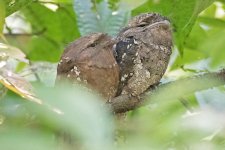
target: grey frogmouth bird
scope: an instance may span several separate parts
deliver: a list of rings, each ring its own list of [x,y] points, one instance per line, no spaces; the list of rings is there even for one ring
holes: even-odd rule
[[[128,94],[132,96],[138,96],[147,90],[150,86],[158,84],[160,80],[165,72],[168,65],[169,59],[171,54],[172,42],[172,34],[169,20],[161,15],[154,13],[146,13],[137,16],[130,20],[127,26],[120,31],[116,38],[117,43],[114,47],[114,54],[118,64],[120,68],[120,82],[117,95],[124,94]]]

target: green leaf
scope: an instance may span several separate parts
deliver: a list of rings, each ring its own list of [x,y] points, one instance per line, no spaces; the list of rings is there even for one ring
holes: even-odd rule
[[[201,13],[201,16],[206,16],[212,18],[214,18],[216,14],[216,12],[218,8],[218,7],[214,2],[212,5],[205,10],[203,11],[205,12]]]
[[[39,3],[33,3],[30,5],[22,10],[26,18],[30,23],[35,37],[33,37],[32,41],[28,43],[28,48],[24,49],[31,60],[40,61],[40,60],[45,61],[49,61],[54,62],[58,61],[59,57],[63,50],[63,47],[75,39],[80,36],[77,27],[76,22],[76,18],[72,8],[72,5],[66,6],[62,5],[55,11],[52,10]]]
[[[103,1],[98,4],[93,5],[91,1],[92,0],[74,0],[74,9],[76,13],[78,21],[78,25],[81,35],[86,35],[93,32],[102,32],[107,33],[111,35],[116,35],[121,28],[125,25],[129,17],[129,11],[124,10],[121,8],[114,12],[110,9],[108,4],[106,0]]]
[[[6,5],[6,16],[8,16],[24,7],[30,4],[33,0],[4,0]]]
[[[142,4],[147,2],[147,0],[120,0],[121,3],[127,5],[123,7],[127,7],[125,9],[133,10],[134,9],[141,5],[142,5]]]
[[[184,46],[187,48],[192,49],[194,50],[195,49],[196,51],[199,45],[199,43],[200,43],[205,40],[208,36],[206,31],[201,27],[201,22],[199,21],[199,17],[198,19],[192,29],[192,30],[189,35],[185,42]]]
[[[69,133],[73,137],[77,137],[70,139],[78,143],[82,144],[85,148],[83,149],[98,150],[103,148],[107,150],[112,148],[112,143],[114,142],[112,137],[114,126],[111,115],[108,109],[103,103],[102,99],[86,88],[79,85],[69,86],[61,85],[54,88],[39,87],[39,96],[44,99],[47,104],[60,111],[57,112],[63,112],[59,114],[60,115],[51,112],[47,109],[36,109],[37,113],[42,120],[51,123],[55,127],[63,129]]]
[[[67,3],[72,4],[72,0],[51,0],[58,3]]]
[[[205,90],[200,92],[196,92],[195,95],[197,99],[198,103],[199,103],[201,108],[209,107],[213,108],[218,111],[224,111],[225,109],[225,93],[224,89],[222,90],[217,89],[219,88],[213,88],[211,89]]]
[[[198,18],[199,22],[200,22],[211,27],[215,27],[224,29],[225,25],[225,21],[220,19],[214,18],[204,17],[200,17]]]
[[[163,15],[169,17],[173,25],[175,32],[174,31],[175,36],[175,40],[180,52],[182,52],[183,46],[184,46],[184,42],[191,31],[194,24],[200,12],[201,12],[213,3],[216,0],[173,0],[167,1],[169,0],[156,1],[152,0],[148,0],[148,2],[147,2],[138,8],[133,11],[133,15],[137,15],[144,12],[157,12],[162,14]]]
[[[225,24],[224,20],[216,18],[215,19],[215,15],[217,8],[215,4],[212,5],[201,13],[200,17],[198,17],[196,22],[191,31],[188,37],[185,41],[184,48],[184,54],[182,58],[182,65],[189,65],[186,63],[191,63],[199,60],[199,63],[195,65],[198,66],[203,66],[208,68],[209,69],[210,69],[204,62],[208,64],[208,61],[206,61],[206,58],[211,57],[209,58],[216,57],[210,53],[206,51],[208,50],[203,51],[202,48],[200,48],[203,43],[204,46],[205,41],[215,34],[215,33],[219,33],[220,31],[224,29]],[[204,58],[204,61],[201,61],[201,59],[203,60]],[[221,65],[219,62],[218,65]]]
[[[95,15],[92,11],[92,4],[90,0],[75,0],[74,3],[74,7],[78,21],[78,25],[81,35],[85,35],[91,32],[98,32],[98,28],[97,25],[98,25],[96,13]]]
[[[129,11],[123,10],[121,6],[117,11],[115,11],[113,15],[113,11],[108,8],[109,7],[107,3],[107,1],[104,1],[97,5],[97,11],[100,16],[100,20],[99,23],[101,26],[101,30],[102,28],[104,33],[105,32],[111,35],[115,36],[119,31],[126,23],[128,21],[129,15]]]
[[[206,39],[199,45],[199,49],[203,52],[205,52],[211,59],[211,67],[216,68],[214,67],[225,66],[225,52],[224,54],[225,46],[224,42],[225,40],[225,30],[219,30],[213,34],[211,34],[211,36]]]
[[[0,1],[0,37],[2,35],[4,23],[5,23],[5,3],[1,0]]]
[[[46,37],[33,37],[30,43],[28,43],[28,49],[27,56],[30,60],[37,61],[47,61],[54,62],[58,61],[59,58],[61,53],[62,49],[60,49],[56,43],[50,40],[45,38]]]
[[[183,64],[186,64],[193,63],[202,59],[206,58],[205,54],[199,51],[188,49],[184,49]]]
[[[47,132],[42,131],[35,129],[20,128],[12,127],[7,126],[6,128],[5,126],[3,131],[1,128],[0,141],[1,149],[14,150],[31,150],[29,149],[36,150],[53,150],[58,149],[57,142],[52,140],[52,138],[53,134],[50,134]]]
[[[59,20],[63,20],[61,21],[60,22],[60,29],[56,29],[58,30],[62,30],[63,31],[61,35],[62,36],[61,41],[66,44],[70,43],[72,41],[80,36],[78,29],[76,17],[73,10],[72,6],[66,6],[62,7],[59,7],[55,13],[59,18]]]
[[[63,31],[60,25],[61,20],[59,18],[55,12],[40,4],[41,3],[34,2],[36,3],[33,3],[24,9],[22,11],[26,17],[26,19],[30,22],[32,26],[33,32],[39,32],[45,36],[49,37],[53,40],[56,41],[60,41],[62,37],[61,36],[63,32]]]

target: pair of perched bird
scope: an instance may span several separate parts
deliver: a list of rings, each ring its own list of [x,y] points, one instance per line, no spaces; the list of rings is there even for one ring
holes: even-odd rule
[[[113,38],[103,33],[95,33],[79,38],[68,46],[63,53],[57,69],[57,79],[67,78],[72,80],[72,82],[81,82],[88,85],[91,88],[99,92],[107,101],[117,96],[125,94],[131,96],[138,96],[146,91],[150,86],[158,84],[166,70],[171,53],[172,43],[172,34],[169,21],[164,17],[155,13],[146,13],[137,16],[130,20],[127,26],[122,29],[118,34],[116,38]]]

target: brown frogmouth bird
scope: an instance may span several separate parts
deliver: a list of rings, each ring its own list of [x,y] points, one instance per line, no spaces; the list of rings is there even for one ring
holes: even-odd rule
[[[57,72],[57,79],[58,81],[63,78],[70,79],[71,82],[78,83],[82,82],[87,84],[86,85],[98,92],[107,100],[108,100],[115,96],[116,94],[119,82],[119,68],[113,54],[112,48],[115,43],[110,36],[102,33],[94,33],[89,35],[82,37],[78,39],[69,45],[65,50],[61,57],[61,59],[58,65]]]
[[[117,62],[120,67],[120,83],[117,95],[123,94],[127,94],[131,96],[138,96],[147,90],[150,86],[158,84],[166,70],[171,53],[172,41],[172,34],[170,26],[170,22],[164,17],[158,14],[154,13],[146,13],[137,16],[130,20],[127,26],[121,30],[116,38],[117,43],[114,47],[114,54],[116,58]]]

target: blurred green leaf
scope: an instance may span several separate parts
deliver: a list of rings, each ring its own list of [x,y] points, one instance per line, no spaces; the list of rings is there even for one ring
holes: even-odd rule
[[[219,32],[224,29],[225,26],[223,18],[215,18],[215,12],[216,14],[218,8],[215,3],[210,6],[201,13],[200,17],[198,17],[189,35],[186,39],[184,44],[183,57],[178,57],[179,61],[177,59],[176,63],[179,67],[184,66],[188,67],[190,63],[195,63],[196,68],[197,70],[195,71],[199,71],[200,68],[211,69],[208,65],[208,61],[206,61],[206,58],[216,59],[218,58],[212,58],[216,55],[211,55],[211,53],[203,52],[201,48],[199,48],[209,38],[215,34],[216,32],[220,33]],[[202,55],[198,57],[197,57],[196,53]],[[219,63],[216,65],[219,66],[224,65]],[[207,65],[202,63],[207,62]],[[176,68],[174,65],[172,69]],[[223,63],[222,60],[221,63]],[[194,67],[193,64],[192,67]],[[192,52],[189,51],[191,50]]]
[[[139,1],[135,0],[120,0],[120,2],[123,6],[124,3],[126,5],[123,7],[127,7],[124,9],[132,10],[136,8],[144,3],[148,2],[146,1],[148,0],[137,0]]]
[[[198,49],[199,43],[200,43],[205,40],[208,36],[206,31],[201,27],[199,19],[198,19],[193,27],[191,32],[185,41],[185,45],[183,45],[187,48],[192,49],[197,51]]]
[[[63,7],[59,7],[55,13],[58,15],[60,22],[60,29],[58,30],[62,30],[62,37],[61,42],[62,42],[66,44],[70,43],[72,41],[80,36],[78,29],[76,17],[71,4],[71,6],[66,6],[66,5]]]
[[[54,62],[58,61],[59,58],[62,50],[63,49],[59,47],[56,42],[48,39],[44,37],[33,37],[28,45],[27,44],[28,48],[27,56],[30,60],[37,61],[47,61]]]
[[[17,1],[13,0],[3,0],[5,1],[6,9],[6,16],[8,16],[24,7],[30,4],[33,0],[15,0]]]
[[[51,0],[58,3],[67,3],[72,4],[72,0]]]
[[[5,3],[1,0],[0,3],[0,37],[2,35],[4,23],[5,23]]]
[[[36,3],[33,3],[24,9],[23,8],[23,12],[26,17],[27,21],[31,22],[32,28],[34,33],[37,32],[41,32],[38,34],[46,36],[57,42],[61,41],[63,31],[60,25],[61,21],[60,19],[55,12],[40,4],[40,3],[34,2]]]
[[[188,49],[184,49],[184,55],[182,61],[183,59],[183,64],[188,64],[193,63],[195,62],[203,59],[206,58],[206,55],[203,53],[199,51]]]
[[[224,135],[218,135],[220,131],[224,129],[225,122],[223,120],[224,111],[218,113],[211,110],[192,110],[193,112],[188,111],[177,99],[180,92],[181,96],[185,96],[184,91],[192,90],[198,85],[205,86],[205,82],[210,83],[208,84],[215,82],[220,83],[217,79],[206,78],[205,81],[196,83],[196,81],[183,82],[176,85],[169,85],[169,87],[164,88],[156,93],[156,97],[151,97],[151,99],[148,106],[144,108],[143,107],[139,109],[137,114],[129,118],[125,129],[126,143],[130,144],[122,144],[123,148],[121,148],[122,150],[127,148],[129,150],[134,148],[139,149],[143,148],[144,149],[189,149],[191,146],[195,150],[201,149],[209,144],[214,148],[211,149],[223,149],[223,143],[217,144],[219,143],[215,142],[216,138],[221,138],[224,142]],[[210,139],[211,136],[213,140],[205,140]],[[221,102],[221,104],[225,102]]]
[[[58,149],[58,147],[56,141],[53,140],[53,135],[45,132],[41,132],[41,131],[22,128],[20,129],[21,128],[11,127],[7,127],[3,130],[2,128],[0,131],[1,132],[0,137],[0,141],[1,149],[14,150],[54,150]]]
[[[68,142],[75,149],[81,147],[92,150],[98,150],[104,147],[104,149],[109,150],[113,149],[113,139],[114,125],[113,120],[108,108],[103,103],[102,98],[97,96],[85,87],[78,85],[73,87],[64,85],[53,88],[48,88],[41,86],[37,86],[37,92],[40,97],[45,99],[43,105],[38,105],[35,103],[24,103],[24,101],[17,97],[9,97],[0,103],[0,115],[4,115],[7,119],[5,120],[3,125],[0,126],[0,132],[1,134],[0,139],[1,147],[3,144],[6,148],[10,147],[9,141],[13,141],[20,137],[21,141],[18,143],[13,144],[19,146],[16,148],[26,149],[30,148],[30,143],[36,144],[31,140],[36,140],[36,130],[39,134],[39,138],[47,143],[40,143],[40,145],[36,147],[39,150],[39,147],[52,148],[48,145],[54,146],[55,141],[57,144],[57,149],[59,149]],[[31,128],[33,135],[29,143],[26,143],[27,134],[30,133],[28,128]],[[25,125],[26,129],[20,132]],[[48,140],[49,130],[51,134]],[[60,142],[60,138],[65,140]],[[11,129],[9,131],[5,128]]]
[[[99,3],[93,5],[91,1],[92,0],[74,0],[74,9],[76,13],[78,21],[78,25],[81,35],[85,35],[94,32],[101,32],[110,34],[115,36],[122,27],[124,25],[125,25],[129,17],[129,11],[126,10],[122,8],[118,8],[118,10],[114,12],[110,9],[107,0],[105,0]]]
[[[208,108],[206,107],[214,109],[218,111],[224,111],[225,109],[225,94],[224,90],[219,90],[216,88],[211,88],[213,89],[203,90],[205,91],[196,92],[195,95],[197,99],[197,100],[199,103],[201,108]]]
[[[216,12],[218,8],[218,7],[214,2],[211,6],[204,10],[203,14],[202,12],[200,16],[206,16],[211,18],[215,18]]]
[[[56,127],[58,127],[69,134],[73,137],[78,137],[81,141],[81,142],[87,149],[98,150],[103,147],[107,150],[112,148],[113,138],[112,136],[114,127],[113,121],[111,116],[108,110],[104,105],[102,99],[91,92],[86,88],[79,85],[73,87],[69,86],[61,85],[53,89],[48,88],[40,87],[38,92],[40,97],[45,99],[45,102],[51,106],[54,110],[58,110],[63,113],[58,114],[50,112],[48,109],[32,110],[36,111],[39,117]]]
[[[210,55],[211,61],[211,67],[217,67],[221,65],[225,65],[225,55],[224,51],[225,47],[224,40],[225,42],[225,30],[218,30],[220,31],[216,32],[209,37],[203,42],[199,45],[199,49],[203,52],[205,52],[209,57]]]
[[[182,53],[184,41],[191,31],[194,24],[200,12],[201,12],[213,3],[216,0],[179,0],[165,1],[167,0],[158,1],[148,0],[148,2],[147,2],[133,11],[133,15],[138,15],[139,13],[148,12],[157,12],[168,17],[171,21],[173,25],[175,33],[175,40],[180,52]]]
[[[69,43],[79,36],[78,28],[77,28],[75,16],[73,12],[72,5],[70,6],[61,6],[55,11],[51,10],[40,3],[34,2],[23,10],[23,12],[26,17],[27,21],[29,21],[31,24],[34,35],[32,38],[32,40],[28,42],[28,46],[24,50],[27,54],[28,58],[35,61],[41,60],[44,61],[49,61],[54,62],[58,61],[59,57],[62,52],[65,45]]]
[[[199,22],[200,22],[204,24],[209,26],[210,27],[214,27],[224,29],[225,27],[225,20],[223,20],[215,18],[204,17],[200,17],[198,18]]]
[[[29,122],[31,122],[35,119],[34,118],[27,108],[26,106],[29,104],[29,101],[24,100],[24,99],[13,92],[9,90],[7,93],[7,94],[2,100],[0,103],[0,115],[4,116],[5,119],[3,120],[2,124],[3,126],[0,126],[0,131],[1,129],[1,128],[6,125],[6,126],[15,125],[18,127],[22,127]]]

